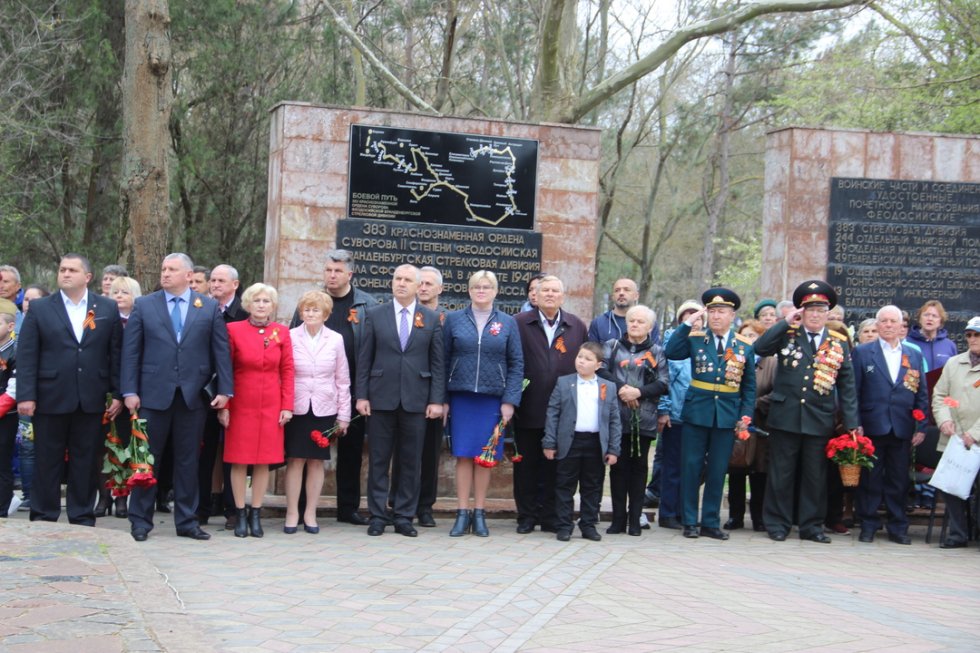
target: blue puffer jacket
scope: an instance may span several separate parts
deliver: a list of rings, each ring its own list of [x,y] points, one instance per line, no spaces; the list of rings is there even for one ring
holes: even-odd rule
[[[494,308],[481,334],[477,332],[476,322],[471,307],[447,314],[443,328],[447,370],[447,391],[457,391],[472,392],[501,397],[501,402],[520,405],[523,374],[523,355],[518,329],[514,318]]]

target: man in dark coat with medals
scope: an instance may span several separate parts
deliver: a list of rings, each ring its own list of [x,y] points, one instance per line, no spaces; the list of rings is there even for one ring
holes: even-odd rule
[[[665,348],[666,357],[671,360],[691,359],[692,379],[685,398],[683,413],[681,492],[681,508],[684,538],[696,538],[700,535],[726,541],[729,536],[721,527],[720,512],[724,483],[737,429],[744,432],[748,424],[741,417],[753,415],[755,400],[755,358],[752,345],[732,328],[735,312],[740,305],[740,298],[732,290],[714,287],[702,294],[702,302],[706,308],[691,315],[675,330]],[[703,472],[705,485],[701,509],[700,532],[698,528],[698,493]],[[706,312],[707,330],[692,331],[692,324]]]
[[[770,433],[770,462],[764,509],[764,520],[770,539],[784,541],[792,527],[794,508],[794,490],[798,468],[800,475],[798,518],[800,539],[829,544],[831,539],[822,531],[826,510],[827,464],[825,445],[834,432],[837,409],[841,411],[844,427],[848,430],[859,429],[855,383],[847,335],[827,330],[828,311],[836,305],[837,294],[831,285],[820,279],[802,282],[793,295],[794,310],[770,328],[755,342],[755,352],[762,356],[778,355],[768,426]]]

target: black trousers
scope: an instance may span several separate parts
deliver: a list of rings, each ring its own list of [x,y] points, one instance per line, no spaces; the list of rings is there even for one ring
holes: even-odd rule
[[[221,428],[217,418],[217,411],[209,409],[206,415],[198,468],[198,480],[199,496],[197,513],[202,516],[217,516],[210,513],[211,499],[212,472],[216,459],[221,437]]]
[[[338,518],[344,519],[358,510],[361,502],[361,479],[362,461],[365,438],[366,420],[362,418],[351,422],[345,435],[338,440],[335,473],[336,477],[337,511]]]
[[[140,416],[146,419],[150,450],[156,460],[161,460],[168,443],[172,442],[173,452],[174,525],[178,533],[198,526],[196,514],[199,499],[198,476],[200,448],[208,407],[189,409],[178,389],[171,406],[165,410],[141,409]],[[140,528],[150,531],[153,527],[153,518],[158,486],[147,488],[133,488],[129,503],[129,518],[132,528]]]
[[[823,532],[827,503],[827,467],[825,449],[827,438],[772,429],[770,433],[769,469],[763,509],[764,523],[769,533],[788,534],[794,521],[794,488],[799,467],[798,519],[800,538],[806,538]]]
[[[13,472],[13,456],[16,443],[16,438],[18,427],[18,415],[15,409],[0,418],[0,518],[6,518],[9,510],[9,506],[13,496],[14,477]]]
[[[394,473],[399,479],[397,492],[393,497],[392,508],[396,522],[412,521],[418,505],[421,459],[426,423],[425,414],[406,411],[400,408],[392,411],[374,410],[368,420],[371,436],[369,441],[368,504],[372,519],[387,520],[387,504],[390,486],[389,472],[394,458],[398,460]]]
[[[970,502],[954,495],[942,492],[948,522],[947,523],[947,530],[946,541],[951,541],[957,543],[969,542],[971,534],[968,530],[968,526],[967,511],[970,510]]]
[[[605,471],[604,457],[598,433],[582,433],[576,432],[568,454],[556,463],[555,494],[555,525],[558,531],[572,531],[573,524],[574,493],[578,487],[580,496],[580,510],[579,529],[595,528],[598,523]],[[645,483],[646,478],[643,474],[641,488]]]
[[[616,464],[610,467],[610,489],[613,509],[612,524],[623,528],[628,524],[638,528],[644,502],[648,472],[648,457],[652,440],[641,435],[636,438],[637,442],[633,442],[634,438],[629,434],[629,425],[624,425],[624,435],[621,448],[623,453],[618,459]]]
[[[555,527],[556,521],[555,503],[556,473],[556,461],[549,461],[543,456],[542,442],[544,435],[544,428],[535,429],[515,428],[515,443],[523,457],[522,461],[514,465],[513,481],[514,495],[519,521],[532,520],[546,527]]]
[[[890,535],[906,535],[909,524],[906,507],[910,479],[909,470],[911,459],[911,440],[901,439],[892,434],[883,436],[869,436],[875,448],[876,461],[872,469],[863,469],[856,497],[856,511],[861,520],[861,529],[863,533],[873,533],[879,529],[881,522],[878,512],[879,505],[884,501],[888,515],[887,530]]]
[[[746,482],[748,482],[751,493],[749,501],[749,509],[753,525],[763,525],[763,511],[767,474],[763,472],[729,472],[729,517],[736,521],[744,521],[746,510]]]
[[[60,485],[65,472],[65,452],[69,455],[66,497],[66,509],[69,523],[90,526],[95,525],[94,504],[104,452],[104,433],[102,427],[102,413],[87,413],[77,410],[72,413],[55,415],[35,413],[33,420],[35,435],[35,473],[31,495],[30,521],[58,521],[61,513],[61,498]]]
[[[442,417],[433,419],[426,419],[426,427],[422,451],[420,478],[420,487],[418,504],[415,514],[431,513],[437,497],[438,489],[439,460],[442,446],[443,432]],[[393,474],[391,480],[391,488],[389,492],[388,505],[394,507],[394,498],[398,491],[399,479],[398,474]],[[400,466],[396,452],[393,463],[393,470],[397,470]]]

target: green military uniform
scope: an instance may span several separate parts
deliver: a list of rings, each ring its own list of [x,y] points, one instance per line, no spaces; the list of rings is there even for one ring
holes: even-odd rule
[[[793,523],[793,503],[797,466],[801,475],[798,518],[801,539],[829,542],[822,529],[826,511],[826,475],[828,465],[824,449],[834,431],[838,407],[842,414],[844,427],[849,430],[859,427],[854,376],[847,335],[823,328],[817,335],[818,347],[814,349],[802,324],[794,326],[781,319],[755,342],[755,352],[761,356],[778,355],[768,423],[770,438],[770,460],[764,510],[764,521],[771,538],[784,540]],[[833,306],[837,295],[830,286],[820,280],[802,283],[793,297],[797,307],[817,304]]]
[[[734,441],[734,427],[742,416],[753,414],[755,399],[755,355],[751,343],[732,329],[723,337],[723,352],[718,352],[717,336],[709,331],[692,331],[689,324],[681,324],[673,333],[665,348],[665,354],[669,360],[690,359],[692,380],[686,394],[682,417],[683,422],[681,488],[681,519],[685,529],[685,537],[698,523],[698,492],[703,472],[705,485],[702,501],[700,524],[703,536],[707,528],[714,538],[720,533],[720,508],[725,477]],[[726,289],[710,289],[702,298],[706,306],[721,304],[738,308],[738,296]]]

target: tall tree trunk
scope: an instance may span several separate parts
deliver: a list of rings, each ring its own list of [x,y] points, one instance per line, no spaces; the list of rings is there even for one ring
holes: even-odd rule
[[[110,47],[115,60],[114,75],[105,77],[105,83],[98,88],[94,130],[96,137],[90,168],[86,200],[85,226],[82,241],[83,251],[89,251],[108,233],[112,235],[109,241],[114,247],[107,257],[114,262],[122,252],[122,228],[125,223],[118,210],[118,199],[110,189],[114,188],[119,174],[120,149],[118,139],[118,132],[121,109],[117,83],[125,56],[125,17],[123,5],[113,0],[104,3],[107,20],[102,31],[103,36]]]
[[[170,149],[169,124],[172,104],[170,24],[168,0],[125,0],[126,51],[123,80],[124,155],[122,185],[123,209],[129,220],[130,230],[127,244],[131,254],[133,276],[145,287],[153,287],[159,272],[160,262],[167,252],[170,215],[168,157]]]

